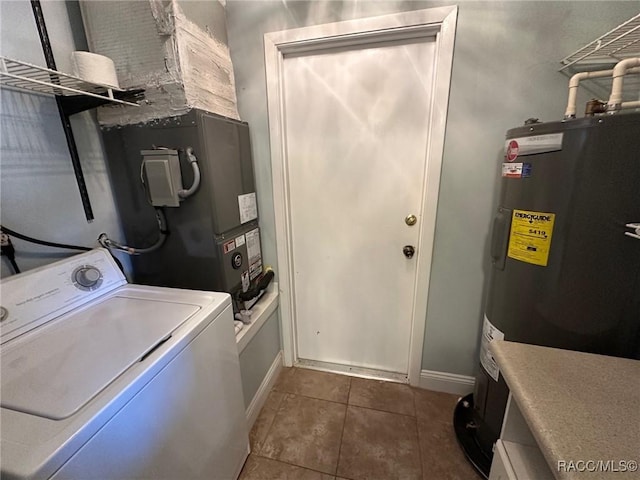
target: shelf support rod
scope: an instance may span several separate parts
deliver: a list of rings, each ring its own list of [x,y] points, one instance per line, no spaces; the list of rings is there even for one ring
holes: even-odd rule
[[[63,102],[61,96],[56,95],[55,99],[69,151],[73,168],[81,199],[85,215],[88,222],[93,222],[94,216],[78,152],[69,117],[64,109]],[[57,70],[53,53],[47,31],[40,0],[30,0],[44,55],[48,69]],[[57,80],[52,74],[51,79],[52,83],[57,83]]]

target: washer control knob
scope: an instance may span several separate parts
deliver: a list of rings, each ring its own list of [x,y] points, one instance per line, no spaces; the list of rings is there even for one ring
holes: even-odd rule
[[[85,265],[77,268],[72,275],[72,279],[76,287],[82,290],[94,290],[99,287],[102,281],[102,273],[96,267],[89,265]]]

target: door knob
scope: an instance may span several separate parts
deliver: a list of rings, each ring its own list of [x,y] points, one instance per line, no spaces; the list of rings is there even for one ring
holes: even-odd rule
[[[414,247],[410,245],[407,245],[403,247],[403,254],[409,259],[413,257],[415,253],[415,249]]]
[[[405,222],[408,226],[412,226],[416,224],[417,220],[417,218],[415,215],[411,214],[405,218]]]

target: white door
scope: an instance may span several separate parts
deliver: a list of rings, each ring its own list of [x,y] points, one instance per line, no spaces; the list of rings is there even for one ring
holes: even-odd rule
[[[441,150],[435,167],[429,163],[434,156],[430,151],[444,133],[442,118],[438,120],[435,141],[433,125],[439,58],[438,30],[426,35],[379,37],[375,41],[340,42],[300,49],[299,42],[290,53],[270,57],[268,41],[266,46],[272,152],[283,162],[274,168],[274,193],[277,208],[280,202],[286,213],[279,226],[279,257],[284,244],[284,261],[278,261],[290,289],[289,298],[282,308],[286,350],[287,304],[290,308],[295,360],[323,365],[365,369],[406,376],[422,354],[414,346],[422,344],[426,300],[441,157]],[[313,38],[321,27],[309,27],[308,38]],[[305,29],[294,30],[293,39],[299,39]],[[340,28],[332,27],[327,29],[335,35]],[[414,319],[421,317],[421,330]],[[413,214],[417,222],[406,221]],[[413,256],[404,249],[414,249]]]
[[[403,255],[403,247],[417,248],[419,228],[404,223],[408,214],[420,218],[431,100],[435,38],[420,39],[322,51],[284,59],[285,126],[289,177],[298,357],[303,359],[355,366],[407,374],[417,258]]]

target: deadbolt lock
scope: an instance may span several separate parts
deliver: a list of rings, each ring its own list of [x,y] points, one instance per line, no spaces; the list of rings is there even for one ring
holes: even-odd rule
[[[414,247],[410,245],[407,245],[403,247],[403,253],[406,257],[410,259],[414,256],[415,252],[415,248]]]
[[[405,223],[410,226],[411,226],[415,225],[417,221],[417,217],[415,215],[411,214],[405,218]]]

